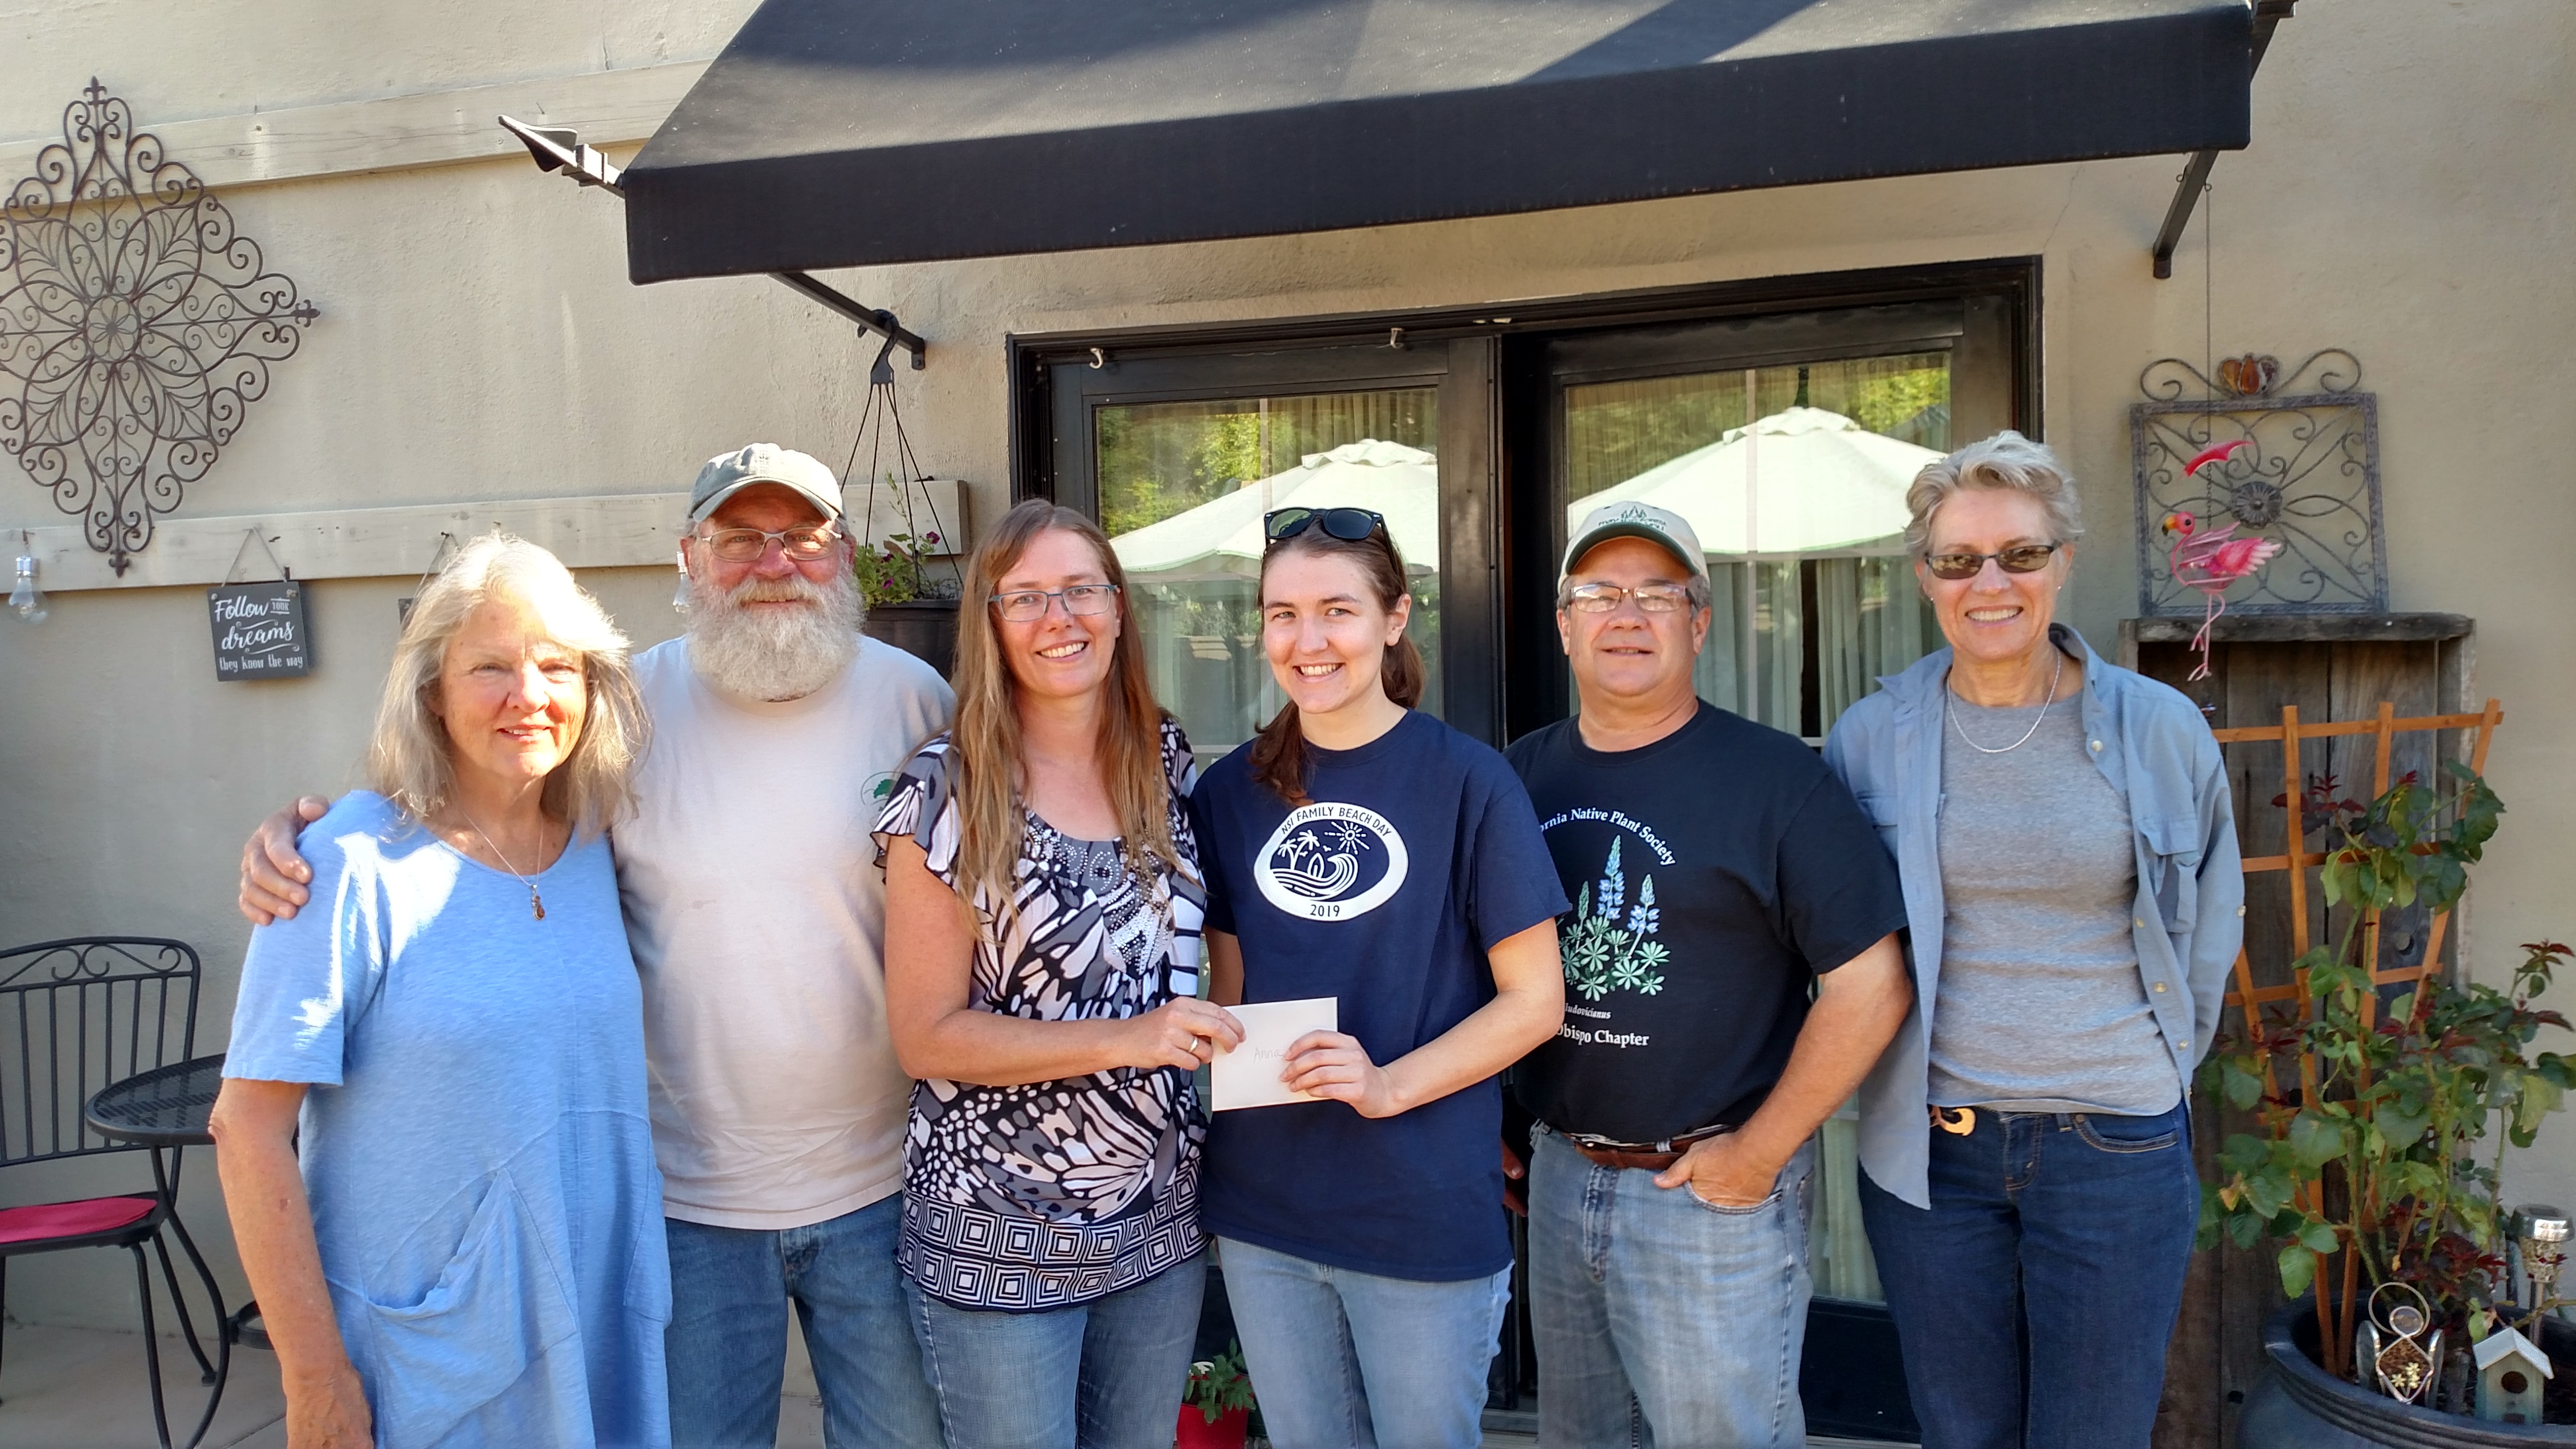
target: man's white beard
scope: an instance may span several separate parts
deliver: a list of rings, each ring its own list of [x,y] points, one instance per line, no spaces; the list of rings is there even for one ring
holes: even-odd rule
[[[701,675],[724,692],[752,700],[788,700],[814,694],[840,676],[859,653],[864,606],[853,578],[841,573],[830,586],[817,585],[800,573],[775,580],[749,578],[725,595],[693,579],[687,636],[691,662]],[[749,610],[747,603],[802,600],[799,607]]]

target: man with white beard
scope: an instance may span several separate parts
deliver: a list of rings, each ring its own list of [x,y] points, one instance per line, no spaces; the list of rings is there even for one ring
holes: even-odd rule
[[[655,1147],[663,1179],[674,1305],[667,1337],[673,1443],[681,1449],[775,1444],[790,1303],[802,1323],[834,1444],[938,1447],[942,1439],[896,1267],[909,1080],[898,1064],[885,1021],[881,952],[885,892],[870,833],[880,799],[917,744],[950,723],[954,696],[929,665],[858,632],[862,614],[835,476],[815,458],[757,443],[707,462],[692,488],[683,553],[691,609],[686,635],[637,655],[634,672],[653,724],[653,742],[635,776],[638,811],[611,836],[631,946],[643,983]],[[293,848],[299,819],[318,818],[327,803],[310,796],[264,823],[245,851],[241,908],[255,923],[294,914],[311,874]]]

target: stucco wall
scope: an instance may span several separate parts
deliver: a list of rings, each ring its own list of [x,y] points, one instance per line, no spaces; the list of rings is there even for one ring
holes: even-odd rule
[[[2521,940],[2576,933],[2564,888],[2576,793],[2554,762],[2576,744],[2576,685],[2564,621],[2576,614],[2576,504],[2563,424],[2573,392],[2575,129],[2576,12],[2555,0],[2340,0],[2285,23],[2255,88],[2254,148],[2219,161],[2211,343],[2217,355],[2349,347],[2379,398],[2393,606],[2477,617],[2479,688],[2509,709],[2489,769],[2511,810],[2474,895],[2473,968],[2496,976]],[[325,313],[212,475],[189,491],[191,515],[677,489],[709,453],[760,436],[830,454],[848,444],[864,350],[842,323],[758,278],[627,287],[617,206],[508,161],[318,179],[230,192],[234,214]],[[1934,261],[2036,255],[2043,259],[2044,430],[2082,476],[2092,528],[2070,593],[2072,618],[2102,647],[2135,604],[2125,414],[2140,367],[2161,355],[2204,356],[2202,231],[2196,223],[2170,282],[2151,280],[2145,250],[2173,190],[2175,157],[1835,186],[1296,238],[872,270],[832,280],[931,337],[933,366],[898,376],[924,462],[975,482],[984,518],[1005,498],[1005,334],[1460,304]],[[219,1044],[246,929],[230,911],[233,862],[246,825],[289,793],[348,783],[408,579],[314,584],[319,671],[305,682],[216,685],[196,589],[67,593],[39,629],[0,619],[0,941],[106,928],[180,935],[205,950],[212,979],[202,1036]],[[41,136],[93,71],[135,101],[142,122],[709,55],[748,4],[524,11],[482,2],[401,9],[360,28],[323,5],[78,4],[36,7],[0,24],[11,37],[0,136]],[[13,1268],[9,1309],[20,1319],[123,1321],[122,1265],[101,1254]],[[634,568],[591,577],[640,644],[672,632],[668,571]],[[2508,1169],[2515,1197],[2576,1198],[2576,1129],[2561,1123]],[[0,471],[0,527],[57,523],[43,495]],[[0,1179],[0,1203],[43,1200],[55,1185]],[[215,1223],[210,1171],[199,1172],[191,1214]]]

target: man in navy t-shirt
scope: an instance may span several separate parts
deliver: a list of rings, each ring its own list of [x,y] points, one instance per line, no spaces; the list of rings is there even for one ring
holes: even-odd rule
[[[1515,1093],[1539,1124],[1529,1172],[1530,1272],[1543,1443],[1566,1446],[1629,1445],[1639,1417],[1663,1445],[1803,1445],[1805,1421],[1796,1391],[1809,1291],[1805,1222],[1817,1127],[1849,1097],[1904,1019],[1912,998],[1896,934],[1906,920],[1894,867],[1853,798],[1802,741],[1697,700],[1691,676],[1709,625],[1709,582],[1697,537],[1679,515],[1629,502],[1595,509],[1566,551],[1557,620],[1580,695],[1580,715],[1518,740],[1506,754],[1526,785],[1573,912],[1560,920],[1567,1017],[1559,1034],[1514,1070]]]

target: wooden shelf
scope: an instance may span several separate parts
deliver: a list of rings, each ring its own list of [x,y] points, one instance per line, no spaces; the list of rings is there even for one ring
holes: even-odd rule
[[[2436,642],[2467,638],[2474,633],[2474,621],[2468,616],[2444,613],[2381,613],[2373,614],[2259,615],[2224,615],[2212,626],[2212,640],[2224,643]],[[2202,626],[2199,616],[2136,617],[2121,621],[2122,639],[2143,643],[2188,643]]]

